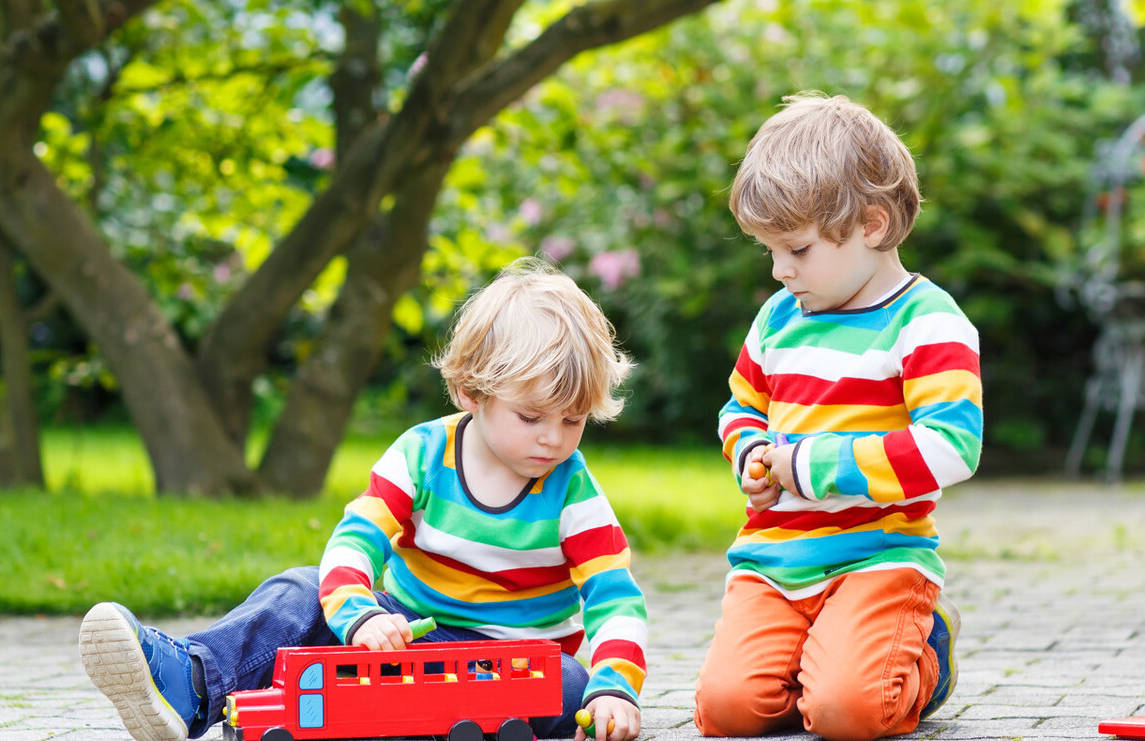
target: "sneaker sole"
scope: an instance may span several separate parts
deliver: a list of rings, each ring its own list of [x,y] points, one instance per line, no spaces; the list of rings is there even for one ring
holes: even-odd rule
[[[79,652],[84,669],[97,688],[113,703],[127,730],[136,741],[186,741],[188,729],[178,714],[162,696],[154,682],[144,654],[131,623],[110,603],[99,603],[90,609],[82,621],[79,636]]]
[[[961,620],[960,613],[949,598],[944,593],[940,592],[935,609],[944,619],[948,626],[949,632],[949,649],[950,693],[952,693],[958,679],[958,666],[954,647],[961,628]]]

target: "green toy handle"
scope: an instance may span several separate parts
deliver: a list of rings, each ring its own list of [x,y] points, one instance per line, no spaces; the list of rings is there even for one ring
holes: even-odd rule
[[[436,629],[437,625],[433,617],[420,618],[409,623],[412,633],[413,639],[415,640]]]

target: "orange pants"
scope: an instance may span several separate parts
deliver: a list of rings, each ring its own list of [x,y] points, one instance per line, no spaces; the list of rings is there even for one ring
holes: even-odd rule
[[[833,740],[871,739],[913,731],[938,681],[938,663],[935,653],[927,644],[939,587],[911,568],[840,575],[821,593],[791,602],[767,583],[749,575],[731,578],[721,605],[722,611],[696,686],[694,721],[702,735],[750,737],[799,728]]]

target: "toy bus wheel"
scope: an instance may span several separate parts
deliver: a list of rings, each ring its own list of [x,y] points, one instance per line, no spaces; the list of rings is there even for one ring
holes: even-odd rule
[[[533,733],[531,728],[527,722],[518,718],[510,718],[501,723],[496,736],[497,741],[533,741]]]
[[[260,741],[294,741],[294,738],[290,732],[282,728],[274,728],[266,731],[261,736]]]
[[[462,720],[455,723],[450,729],[447,737],[447,741],[483,741],[483,733],[479,725],[475,722],[471,720]]]

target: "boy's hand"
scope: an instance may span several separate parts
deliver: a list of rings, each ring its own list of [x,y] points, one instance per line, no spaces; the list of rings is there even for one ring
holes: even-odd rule
[[[630,741],[638,736],[641,726],[641,714],[639,708],[631,702],[614,696],[603,695],[595,698],[585,707],[592,714],[596,741]],[[578,726],[573,741],[586,741],[584,729]],[[614,724],[610,733],[608,730],[610,720]]]
[[[793,470],[793,457],[795,449],[795,444],[765,446],[760,459],[764,465],[769,467],[772,479],[785,489],[791,492],[796,492]]]
[[[774,473],[767,470],[764,455],[775,446],[769,444],[756,447],[749,451],[741,477],[741,488],[748,497],[749,503],[753,510],[757,512],[766,510],[775,504],[778,500],[780,489],[779,483],[775,479]]]
[[[387,613],[372,616],[356,630],[351,640],[351,645],[361,646],[374,650],[402,649],[413,640],[412,631],[406,618],[400,614]]]

